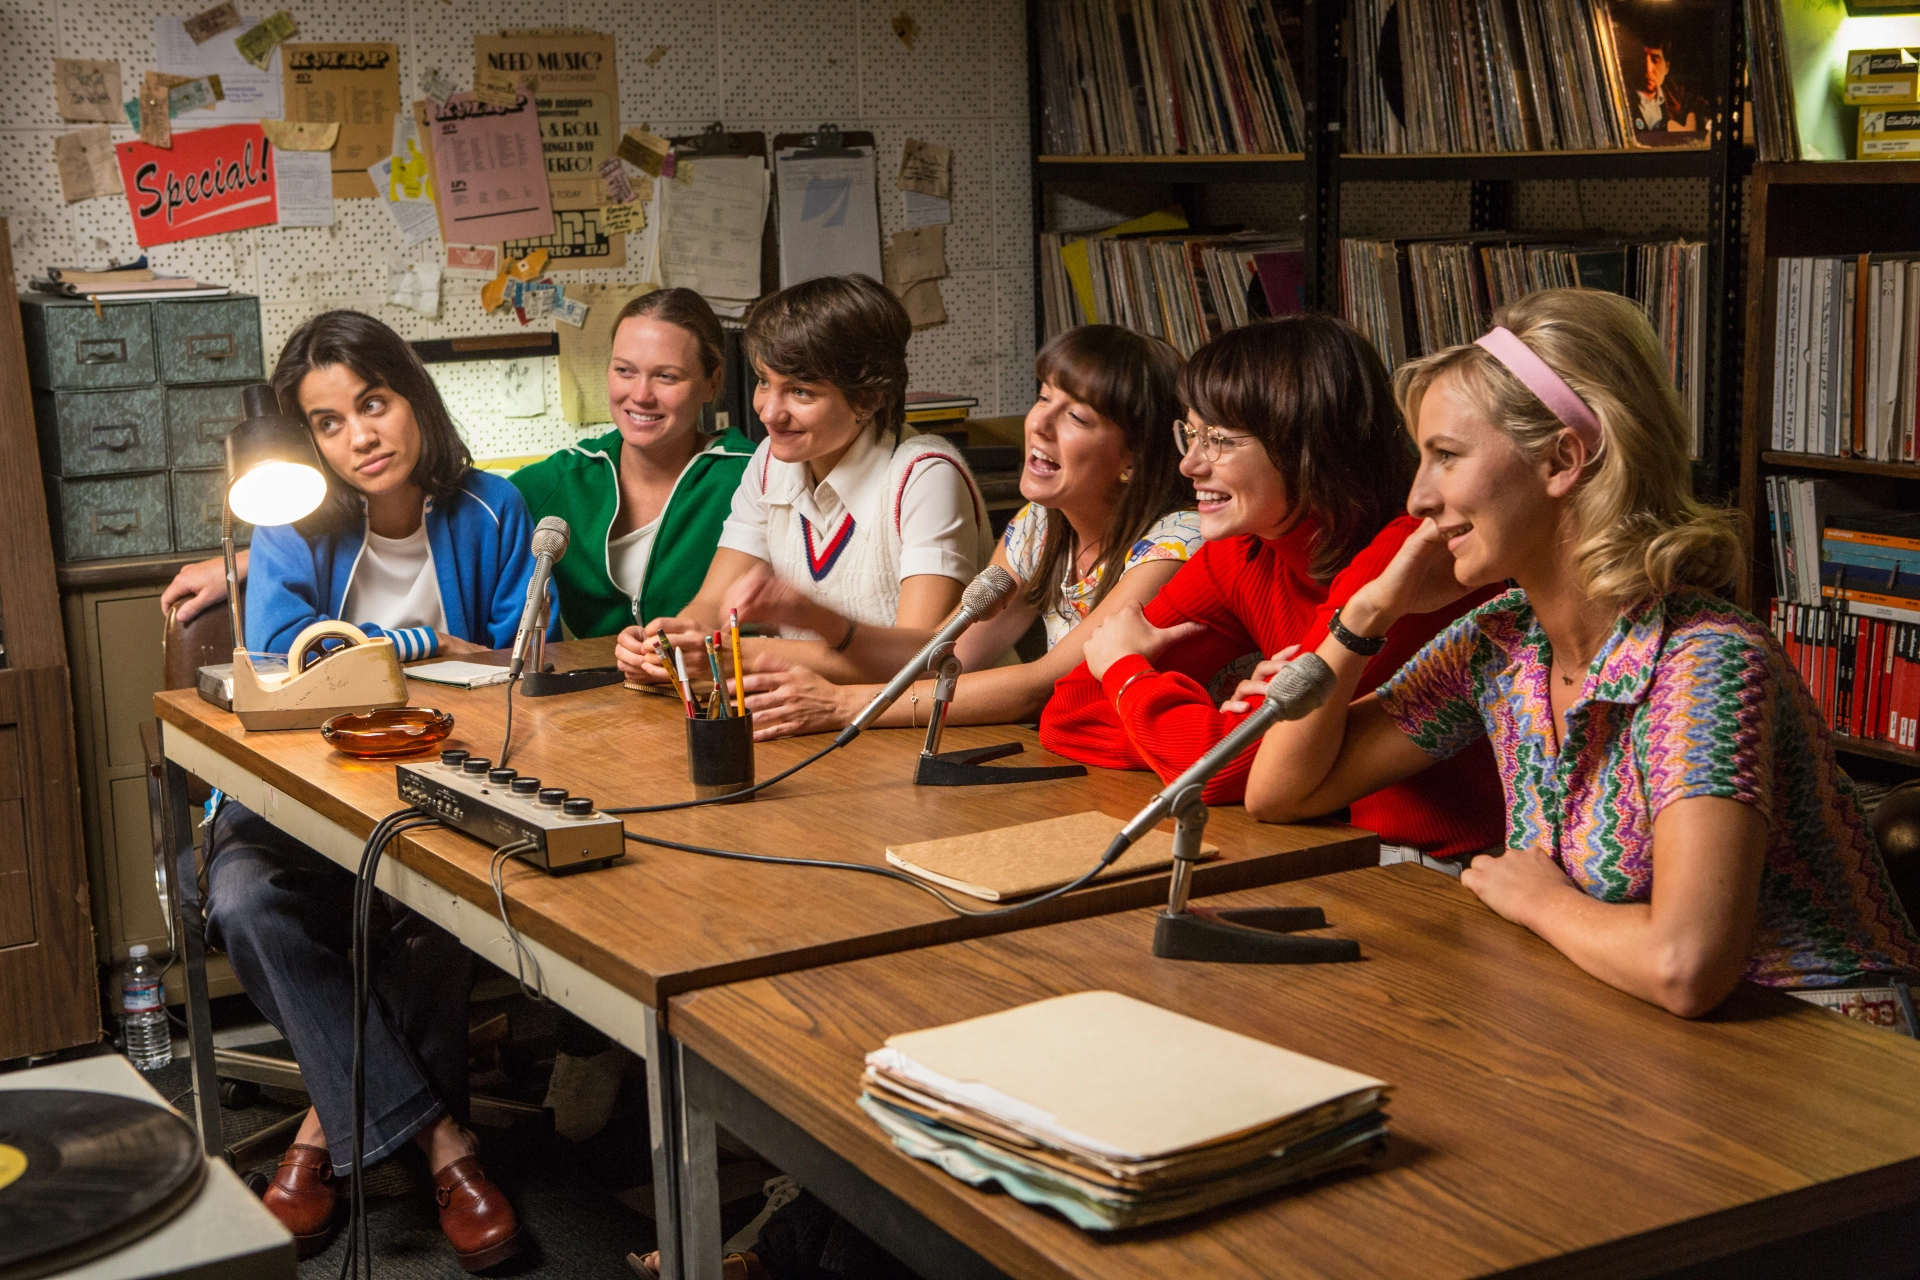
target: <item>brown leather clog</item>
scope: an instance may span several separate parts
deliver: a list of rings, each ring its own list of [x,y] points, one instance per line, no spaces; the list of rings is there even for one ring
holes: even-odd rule
[[[503,1192],[487,1178],[475,1157],[467,1156],[453,1162],[433,1177],[440,1224],[464,1270],[472,1273],[497,1265],[518,1253],[524,1243],[513,1209]]]
[[[284,1154],[270,1183],[262,1195],[262,1203],[294,1237],[298,1257],[307,1258],[324,1250],[334,1234],[334,1216],[338,1195],[328,1150],[303,1144],[293,1144]]]

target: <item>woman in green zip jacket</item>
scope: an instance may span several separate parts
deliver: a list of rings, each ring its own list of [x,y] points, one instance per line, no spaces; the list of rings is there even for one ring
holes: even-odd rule
[[[737,428],[711,436],[700,431],[702,410],[721,390],[723,334],[711,307],[693,290],[676,288],[649,293],[627,303],[616,320],[607,380],[615,430],[568,447],[511,475],[536,520],[557,514],[569,523],[570,550],[554,568],[562,619],[572,637],[614,635],[628,625],[679,614],[699,590],[753,446]],[[162,595],[163,611],[178,605],[182,622],[225,599],[224,568],[217,558],[184,567]],[[238,570],[244,578],[247,558],[243,552]]]

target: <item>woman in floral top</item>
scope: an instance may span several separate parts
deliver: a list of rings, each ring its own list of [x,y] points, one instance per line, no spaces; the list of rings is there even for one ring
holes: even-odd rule
[[[1039,393],[1025,420],[1025,456],[1019,489],[1028,502],[1017,514],[991,558],[1020,584],[1014,602],[993,619],[971,628],[955,646],[964,668],[948,717],[953,724],[1007,723],[1037,718],[1056,682],[1079,664],[1087,628],[1078,625],[1151,600],[1201,543],[1198,520],[1169,427],[1182,412],[1175,392],[1181,357],[1168,343],[1117,326],[1089,325],[1067,331],[1048,342],[1034,360]],[[805,667],[762,668],[745,678],[759,739],[843,728],[869,702],[879,686],[837,685]],[[882,726],[924,725],[930,712],[931,680],[901,698],[878,722]],[[1037,618],[1044,623],[1049,651],[1033,663],[1004,663],[1011,649]]]
[[[1307,719],[1278,728],[1248,785],[1248,801],[1286,818],[1323,814],[1447,758],[1485,735],[1494,747],[1509,811],[1505,855],[1477,857],[1460,879],[1500,915],[1532,929],[1597,978],[1687,1018],[1708,1013],[1742,980],[1786,989],[1905,983],[1920,969],[1920,938],[1891,888],[1880,856],[1807,689],[1762,623],[1708,593],[1734,576],[1742,551],[1731,516],[1691,498],[1685,421],[1654,332],[1633,303],[1599,291],[1551,290],[1504,309],[1486,338],[1403,366],[1396,387],[1422,455],[1408,510],[1425,521],[1382,575],[1352,595],[1319,652],[1341,679],[1342,693]],[[1516,586],[1446,629],[1373,695],[1347,705],[1371,644],[1400,616],[1435,609],[1469,589],[1508,579]],[[1270,663],[1236,697],[1261,694]]]

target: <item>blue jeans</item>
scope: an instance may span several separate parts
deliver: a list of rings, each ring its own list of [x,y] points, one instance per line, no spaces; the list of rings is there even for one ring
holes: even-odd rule
[[[350,958],[354,875],[230,799],[217,815],[208,876],[208,939],[226,952],[250,999],[290,1044],[324,1131],[337,1175],[350,1173],[352,1132],[353,988]],[[449,933],[383,894],[376,892],[369,934],[371,993],[365,1032],[366,1118],[363,1159],[370,1166],[445,1113],[466,1122],[470,953]]]

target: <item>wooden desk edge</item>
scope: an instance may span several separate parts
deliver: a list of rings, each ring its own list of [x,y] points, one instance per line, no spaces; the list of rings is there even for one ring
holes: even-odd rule
[[[665,1015],[667,1002],[676,994],[840,962],[1155,905],[1165,900],[1171,876],[1162,872],[1109,883],[1040,905],[1029,912],[971,922],[943,916],[868,935],[693,969],[651,975],[587,940],[524,903],[517,903],[514,918],[518,931]],[[1346,824],[1312,824],[1331,838],[1314,846],[1260,858],[1218,859],[1199,865],[1194,876],[1194,896],[1206,896],[1374,865],[1378,863],[1378,836]],[[191,689],[154,694],[155,713],[166,724],[362,839],[371,833],[375,820],[271,759],[257,754],[242,762],[240,742],[180,704],[199,696]],[[438,839],[471,839],[457,832],[437,830],[402,834],[386,853],[441,888],[492,914],[496,909],[490,883],[435,852],[423,842]]]

